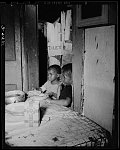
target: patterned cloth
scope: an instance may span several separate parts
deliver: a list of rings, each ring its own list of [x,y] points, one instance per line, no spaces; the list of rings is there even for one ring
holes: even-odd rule
[[[18,118],[22,120],[18,122],[10,122],[10,118],[11,116],[11,121],[15,119],[15,116],[6,112],[6,114],[5,119],[6,117],[5,125],[6,139],[6,143],[11,146],[82,146],[103,147],[109,144],[109,138],[110,136],[107,131],[89,119],[84,116],[80,116],[77,112],[70,110],[69,108],[53,104],[49,104],[44,101],[45,102],[41,104],[41,123],[39,127],[30,127],[28,128],[24,126],[24,124],[22,116],[18,116],[20,117]]]

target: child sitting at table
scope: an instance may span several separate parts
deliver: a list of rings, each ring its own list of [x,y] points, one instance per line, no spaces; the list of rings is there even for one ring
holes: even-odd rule
[[[72,64],[70,63],[68,64],[67,64],[62,67],[62,71],[61,78],[62,83],[60,87],[61,87],[60,95],[58,99],[54,100],[50,99],[47,99],[47,103],[48,102],[52,104],[56,104],[61,105],[68,107],[71,107],[72,99]]]
[[[58,89],[59,91],[59,86],[61,82],[60,83],[60,79],[61,69],[59,65],[53,64],[55,65],[51,65],[48,69],[48,80],[44,85],[39,88],[40,91],[44,93],[48,94],[48,96],[52,99],[56,99],[57,97],[58,95],[59,97],[59,93]]]

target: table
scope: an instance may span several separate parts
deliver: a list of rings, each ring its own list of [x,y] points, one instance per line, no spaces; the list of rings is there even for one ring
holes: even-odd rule
[[[58,146],[87,146],[100,147],[104,146],[109,145],[109,139],[110,135],[109,135],[108,131],[107,131],[88,118],[84,116],[79,115],[78,113],[66,107],[47,103],[44,99],[43,103],[41,100],[41,108],[42,118],[41,123],[39,127],[25,127],[24,120],[24,113],[20,115],[15,116],[17,115],[11,113],[8,111],[5,112],[5,143],[12,147],[17,146],[33,146],[37,147],[44,146],[53,146],[51,147]]]

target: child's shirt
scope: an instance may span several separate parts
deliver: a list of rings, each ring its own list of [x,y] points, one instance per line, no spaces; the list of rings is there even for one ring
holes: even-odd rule
[[[58,95],[59,95],[60,92],[59,91],[60,87],[59,89],[60,83],[59,81],[58,84],[51,84],[50,80],[49,82],[48,80],[41,88],[43,92],[46,91],[46,93],[54,92],[55,93]],[[58,97],[59,96],[57,96],[57,97]]]
[[[66,107],[71,107],[72,99],[72,85],[63,85],[62,83],[61,88],[59,99],[66,99],[68,96],[71,100],[71,102],[69,106]]]

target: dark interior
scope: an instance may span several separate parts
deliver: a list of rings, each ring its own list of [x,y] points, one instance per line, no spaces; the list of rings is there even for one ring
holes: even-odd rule
[[[69,8],[67,5],[54,5],[50,4],[52,5],[38,5],[38,20],[46,21],[49,22],[53,23],[60,17],[61,13],[61,11],[66,10]]]

